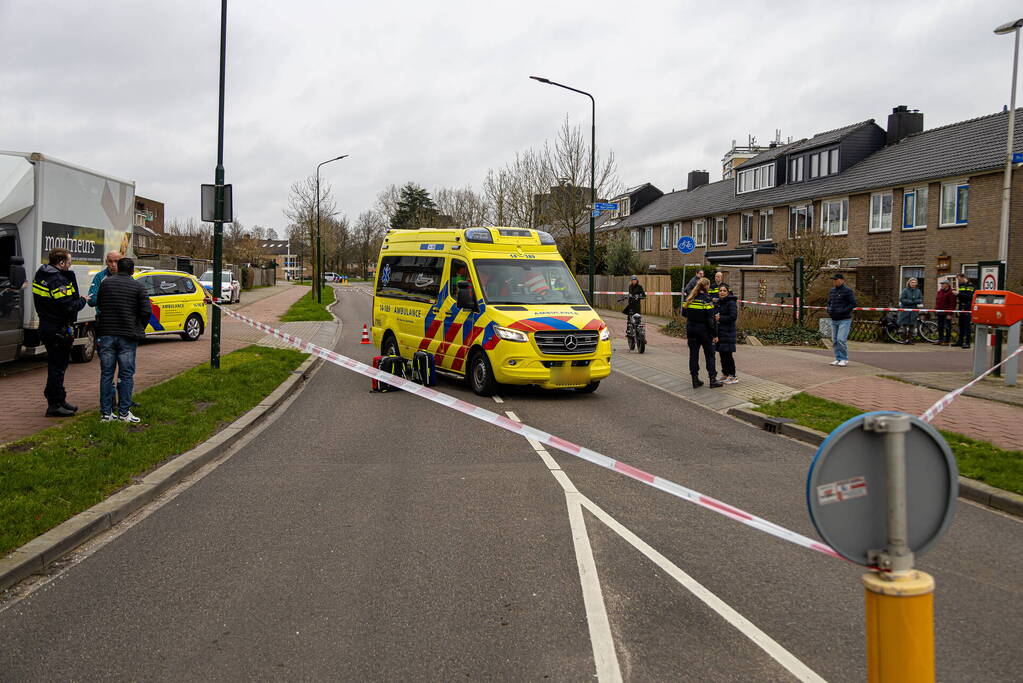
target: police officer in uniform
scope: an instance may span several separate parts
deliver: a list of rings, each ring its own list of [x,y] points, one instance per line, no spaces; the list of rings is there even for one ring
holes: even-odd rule
[[[716,307],[708,293],[710,281],[703,277],[698,282],[682,305],[681,314],[687,318],[686,332],[690,354],[689,363],[694,389],[704,385],[699,378],[699,357],[702,348],[709,378],[709,388],[716,388],[724,385],[717,378],[714,344],[718,341],[717,332],[717,323],[715,319]]]
[[[73,340],[73,326],[77,319],[77,313],[86,306],[86,299],[80,295],[75,273],[71,269],[71,255],[66,249],[54,249],[49,252],[48,263],[38,269],[33,280],[32,289],[36,312],[39,318],[39,334],[47,352],[47,381],[44,394],[48,404],[47,417],[69,417],[75,414],[77,407],[67,402],[64,386],[64,375],[69,363]]]
[[[960,312],[958,316],[958,334],[954,346],[960,346],[964,349],[969,349],[972,335],[971,323],[973,318],[971,314],[973,297],[976,288],[964,273],[958,273],[957,278],[957,307]]]

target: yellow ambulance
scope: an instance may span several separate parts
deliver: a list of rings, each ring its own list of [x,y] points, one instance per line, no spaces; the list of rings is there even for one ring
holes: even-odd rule
[[[380,341],[382,355],[400,355],[409,360],[417,350],[433,354],[438,370],[466,378],[475,394],[493,395],[500,384],[537,385],[544,388],[570,388],[586,393],[594,391],[611,370],[612,349],[609,330],[594,309],[590,308],[549,233],[530,229],[502,227],[475,227],[463,229],[390,230],[383,240],[378,263],[373,306],[373,338]]]

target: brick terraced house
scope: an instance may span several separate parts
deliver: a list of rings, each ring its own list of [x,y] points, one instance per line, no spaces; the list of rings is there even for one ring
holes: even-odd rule
[[[682,263],[675,245],[680,235],[693,235],[698,249],[686,259],[688,263],[704,262],[727,266],[779,266],[775,253],[776,243],[804,230],[819,230],[849,245],[838,267],[854,269],[861,282],[866,274],[874,283],[874,293],[884,298],[895,297],[908,276],[921,279],[928,300],[934,295],[936,277],[963,272],[976,279],[978,262],[997,260],[999,227],[1008,112],[1002,112],[924,131],[923,114],[900,106],[888,118],[887,130],[868,120],[787,144],[775,144],[734,168],[734,177],[710,184],[707,171],[690,171],[686,189],[662,195],[626,217],[602,226],[604,232],[629,230],[634,246],[657,272]],[[1023,290],[1023,168],[1013,173],[1009,231],[1008,286]],[[1015,149],[1023,149],[1023,110],[1016,110]]]

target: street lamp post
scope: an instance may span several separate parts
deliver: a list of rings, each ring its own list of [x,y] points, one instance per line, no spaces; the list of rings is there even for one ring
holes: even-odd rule
[[[589,214],[589,230],[588,291],[590,306],[594,305],[595,255],[595,185],[595,100],[590,93],[537,76],[530,76],[530,78],[539,82],[552,85],[584,95],[590,98],[591,102],[591,149],[590,182],[591,186]]]
[[[321,303],[322,270],[323,266],[322,259],[320,229],[320,168],[324,165],[347,157],[349,155],[342,155],[320,163],[316,169],[316,249],[315,264],[313,270],[313,277],[315,282],[313,289],[317,303]]]
[[[1003,185],[999,241],[999,260],[1004,264],[1003,281],[1000,286],[1005,288],[1007,279],[1009,223],[1009,218],[1013,148],[1017,75],[1020,38],[1020,30],[1023,25],[1023,18],[1007,23],[994,29],[994,33],[1000,35],[1015,33],[1015,43],[1013,61],[1010,105],[1008,115],[1007,146]]]
[[[222,295],[222,253],[223,249],[224,185],[225,174],[223,162],[224,146],[225,75],[226,69],[226,28],[227,0],[222,1],[219,85],[218,138],[217,165],[215,171],[216,198],[215,199],[213,259],[213,299],[220,299]],[[211,343],[211,368],[220,369],[221,312],[219,306],[212,306]]]

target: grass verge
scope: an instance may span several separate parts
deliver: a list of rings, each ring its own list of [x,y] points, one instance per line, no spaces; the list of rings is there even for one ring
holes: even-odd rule
[[[313,292],[310,285],[310,292],[294,303],[280,319],[281,322],[309,321],[329,321],[333,319],[332,315],[325,309],[335,301],[334,289],[328,285],[322,288],[321,302],[317,303],[313,298]]]
[[[263,400],[300,365],[307,355],[296,351],[250,346],[222,356],[219,372],[202,365],[136,394],[140,407],[136,412],[144,421],[137,425],[99,422],[97,411],[0,448],[0,557],[100,501],[164,461],[196,446]]]
[[[988,442],[978,440],[953,432],[939,430],[951,447],[956,458],[960,472],[964,476],[982,481],[992,486],[1023,495],[1023,452],[1002,449]],[[828,433],[850,418],[860,415],[863,411],[851,406],[826,400],[805,393],[801,393],[789,399],[777,402],[758,404],[756,410],[772,416],[790,418],[804,426]]]

